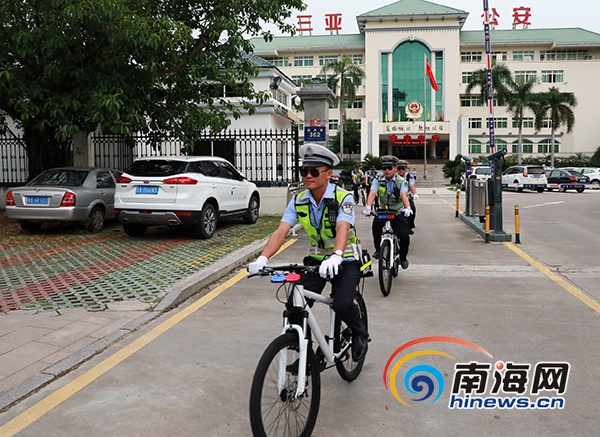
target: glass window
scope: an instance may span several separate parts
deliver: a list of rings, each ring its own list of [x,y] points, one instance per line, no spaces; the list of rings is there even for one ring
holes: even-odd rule
[[[564,71],[562,70],[542,70],[541,74],[542,78],[541,79],[542,83],[556,83],[563,82]]]
[[[523,128],[533,128],[534,126],[534,118],[532,117],[524,117],[522,121],[523,121]],[[516,119],[513,119],[512,122],[512,126],[513,128],[517,128],[519,127]]]
[[[363,55],[361,54],[351,54],[350,57],[353,63],[353,64],[357,64],[360,65],[364,63],[363,60]]]
[[[529,51],[513,51],[513,61],[534,61],[534,53],[536,53],[533,50]]]
[[[517,70],[514,74],[516,84],[517,83],[524,83],[530,81],[536,81],[537,79],[536,73],[538,73],[534,70],[523,70],[521,71]]]
[[[492,51],[491,53],[491,57],[492,61],[503,62],[507,61],[507,52],[505,51]]]
[[[338,130],[338,120],[336,119],[331,119],[333,120],[329,120],[328,127],[329,130]]]
[[[533,153],[533,143],[532,141],[527,139],[523,139],[522,141],[522,145],[523,149],[522,148],[523,153]],[[515,140],[512,145],[512,153],[518,153],[518,140]],[[520,171],[516,171],[517,174]]]
[[[482,60],[482,52],[461,52],[461,62],[481,62]]]
[[[506,117],[496,117],[498,118],[494,118],[494,124],[496,129],[499,128],[507,128],[508,124],[508,121]],[[486,128],[489,128],[489,119],[486,119]]]
[[[469,140],[469,152],[470,154],[481,153],[481,144],[479,141],[475,140]]]
[[[462,72],[462,84],[468,84],[472,81],[474,72]]]
[[[313,66],[314,62],[314,57],[312,56],[295,56],[294,59],[294,66]]]
[[[289,65],[289,58],[287,57],[278,57],[274,58],[267,58],[267,60],[271,62],[274,65],[278,67],[288,67]]]
[[[471,129],[481,129],[482,125],[482,119],[480,118],[469,118],[468,123],[468,127]]]
[[[548,140],[543,140],[538,143],[538,153],[542,153],[545,154],[550,153],[551,147],[551,140],[547,139]],[[559,144],[555,139],[554,146],[554,153],[559,153]]]
[[[109,171],[99,171],[97,175],[97,179],[96,188],[115,188],[115,183]]]
[[[338,56],[336,55],[323,55],[319,56],[319,65],[322,66],[326,65],[333,62],[337,62],[338,60]]]

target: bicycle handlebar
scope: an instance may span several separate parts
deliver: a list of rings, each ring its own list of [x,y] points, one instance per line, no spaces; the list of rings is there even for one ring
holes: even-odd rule
[[[248,278],[256,276],[269,276],[278,272],[285,273],[311,274],[319,274],[319,266],[308,266],[300,264],[287,264],[289,265],[270,266],[266,266],[257,273],[248,275]]]

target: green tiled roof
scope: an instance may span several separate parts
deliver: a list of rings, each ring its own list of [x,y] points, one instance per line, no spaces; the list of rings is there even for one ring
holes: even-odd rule
[[[303,35],[274,37],[271,43],[267,42],[262,38],[253,38],[250,40],[254,47],[254,54],[261,56],[275,55],[278,52],[336,49],[355,49],[364,50],[365,43],[364,35],[360,34],[351,34],[349,35]]]
[[[600,46],[600,34],[579,28],[532,29],[514,29],[490,30],[490,35],[492,47],[496,44],[546,44],[558,47],[591,46]],[[461,45],[484,45],[484,32],[483,29],[479,31],[460,31],[460,41]]]
[[[428,15],[464,14],[468,14],[467,12],[457,9],[434,3],[422,0],[401,0],[389,5],[381,7],[372,11],[359,15],[358,18],[363,17],[397,16]]]

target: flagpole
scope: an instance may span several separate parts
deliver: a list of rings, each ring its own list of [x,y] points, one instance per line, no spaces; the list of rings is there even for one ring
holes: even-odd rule
[[[427,92],[426,94],[427,86],[427,74],[424,74],[424,118],[423,127],[424,133],[423,131],[424,139],[424,162],[423,179],[426,180],[427,178],[427,138],[426,129],[427,107]],[[424,67],[423,71],[426,72],[426,56],[424,53]]]

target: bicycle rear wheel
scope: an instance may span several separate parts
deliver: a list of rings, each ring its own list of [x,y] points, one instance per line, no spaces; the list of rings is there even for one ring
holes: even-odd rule
[[[391,248],[391,244],[389,240],[385,238],[381,243],[379,254],[379,282],[381,291],[384,296],[388,296],[391,290],[392,278],[393,277],[392,270]]]
[[[304,393],[296,398],[296,390],[298,386],[297,371],[299,356],[299,343],[296,333],[290,332],[278,337],[268,346],[259,362],[253,379],[250,396],[250,419],[253,436],[310,436],[316,423],[320,402],[320,376],[318,363],[312,349],[308,347],[307,364],[307,375]]]
[[[336,362],[336,368],[340,376],[347,381],[353,381],[358,377],[362,369],[366,355],[360,361],[354,361],[352,357],[352,349],[350,346],[345,353]],[[336,322],[334,334],[335,335],[334,352],[338,352],[348,345],[351,341],[352,337],[352,331],[336,314]],[[368,329],[367,309],[363,297],[357,289],[354,299],[354,303],[358,306],[360,313],[360,317],[363,322],[366,329]]]

